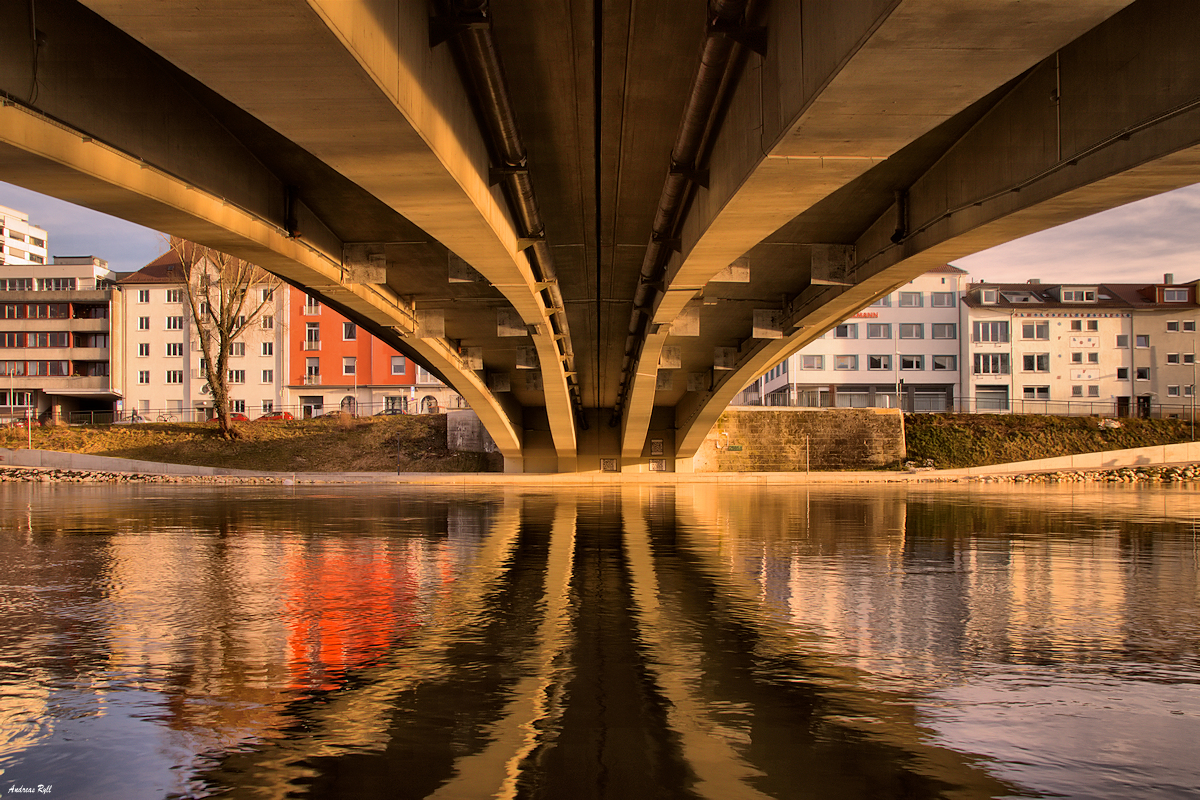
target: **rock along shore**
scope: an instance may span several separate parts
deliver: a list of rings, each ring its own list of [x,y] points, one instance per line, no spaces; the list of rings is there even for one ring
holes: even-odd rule
[[[292,479],[279,476],[171,475],[109,471],[27,467],[0,467],[0,483],[132,483],[163,484],[217,484],[221,485],[258,484],[278,484],[293,483]]]

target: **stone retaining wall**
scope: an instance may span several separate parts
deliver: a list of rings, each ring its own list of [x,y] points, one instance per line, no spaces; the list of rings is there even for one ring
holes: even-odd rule
[[[906,454],[902,414],[894,409],[729,408],[723,413],[693,460],[695,472],[791,472],[868,470],[899,466]]]

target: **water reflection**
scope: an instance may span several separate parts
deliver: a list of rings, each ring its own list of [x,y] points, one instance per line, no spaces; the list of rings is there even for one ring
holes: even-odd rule
[[[630,487],[591,491],[97,487],[0,486],[0,609],[0,779],[7,787],[52,785],[57,796],[674,797],[1184,797],[1200,789],[1191,743],[1200,735],[1200,591],[1195,530],[1200,498],[1186,488],[1071,487],[862,489]]]

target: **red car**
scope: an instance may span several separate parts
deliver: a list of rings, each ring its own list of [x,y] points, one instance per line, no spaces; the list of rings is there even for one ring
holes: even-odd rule
[[[254,421],[287,421],[294,420],[294,416],[290,413],[285,411],[274,411],[263,414]]]
[[[231,422],[250,422],[249,418],[244,413],[238,412],[230,412],[228,416]],[[207,421],[211,423],[216,423],[220,420],[215,415]]]

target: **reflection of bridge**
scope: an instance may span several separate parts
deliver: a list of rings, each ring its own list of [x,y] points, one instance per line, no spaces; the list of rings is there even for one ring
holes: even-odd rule
[[[6,6],[0,67],[0,172],[6,180],[245,256],[310,290],[448,380],[476,409],[514,471],[651,468],[684,469],[725,405],[747,380],[874,297],[949,259],[1125,202],[1200,180],[1200,71],[1191,35],[1200,4],[1191,0],[1063,0],[1051,4],[911,1],[811,4],[711,0],[709,12],[679,0],[620,5],[442,0],[432,20],[425,1],[330,0],[212,3],[43,0]]]

